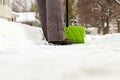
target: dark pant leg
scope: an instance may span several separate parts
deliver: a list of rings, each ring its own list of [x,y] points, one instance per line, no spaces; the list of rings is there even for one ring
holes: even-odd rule
[[[65,39],[64,32],[63,22],[62,19],[63,19],[62,16],[62,11],[61,0],[46,0],[46,7],[47,11],[46,9],[47,13],[47,31],[48,41],[63,41]]]
[[[47,40],[48,40],[47,35],[47,23],[46,10],[46,0],[36,0],[36,1],[38,5],[39,12],[40,18],[41,23],[43,32]]]

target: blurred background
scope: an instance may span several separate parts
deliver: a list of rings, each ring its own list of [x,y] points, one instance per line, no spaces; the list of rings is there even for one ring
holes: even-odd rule
[[[69,21],[70,25],[81,25],[85,26],[87,35],[88,34],[102,34],[104,35],[110,33],[120,33],[120,0],[69,0]],[[35,0],[0,0],[0,8],[4,11],[0,11],[0,16],[6,18],[6,17],[10,20],[17,21],[15,22],[20,22],[31,25],[36,26],[42,27],[41,26],[39,20],[38,8],[36,4]],[[63,2],[63,4],[64,18],[64,22],[66,21],[65,16],[65,0],[61,2]],[[6,9],[3,9],[4,8]]]

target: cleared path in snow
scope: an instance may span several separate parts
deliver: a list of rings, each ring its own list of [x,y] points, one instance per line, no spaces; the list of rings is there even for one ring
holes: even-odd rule
[[[4,28],[0,26],[0,45],[1,43],[0,47],[0,80],[120,80],[120,37],[119,39],[120,34],[116,34],[103,36],[87,36],[87,40],[85,44],[78,44],[74,45],[64,46],[40,45],[46,43],[41,36],[42,35],[38,28],[29,27],[24,25],[19,24],[21,25],[6,22],[7,25],[0,23],[6,27]],[[39,35],[36,35],[38,31]],[[7,27],[8,24],[12,26],[8,26]],[[4,33],[3,29],[4,30],[6,31]],[[5,40],[5,39],[9,39],[10,40]],[[8,43],[5,42],[9,41],[8,42]],[[15,26],[14,28],[13,25]],[[12,30],[14,31],[9,31]],[[7,44],[10,43],[9,45]],[[6,44],[5,46],[3,45]]]

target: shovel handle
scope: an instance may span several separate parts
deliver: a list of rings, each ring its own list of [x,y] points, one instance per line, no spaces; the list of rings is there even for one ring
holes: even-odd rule
[[[68,11],[69,9],[68,0],[66,0],[66,27],[69,27],[69,18]]]

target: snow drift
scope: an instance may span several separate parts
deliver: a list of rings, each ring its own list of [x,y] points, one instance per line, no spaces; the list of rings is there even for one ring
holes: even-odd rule
[[[1,19],[0,20],[0,48],[16,47],[22,47],[35,45],[40,44],[40,45],[47,44],[47,42],[44,37],[41,28],[34,27],[18,23],[13,22],[9,22],[5,20]]]

